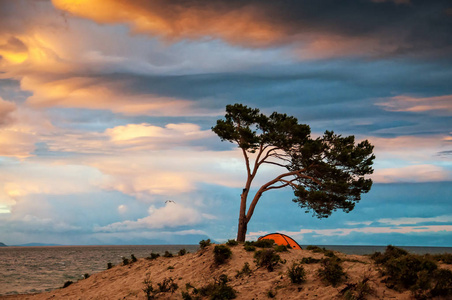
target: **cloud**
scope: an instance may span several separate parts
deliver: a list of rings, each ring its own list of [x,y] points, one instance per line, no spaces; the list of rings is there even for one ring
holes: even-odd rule
[[[80,194],[93,192],[101,178],[101,174],[96,170],[87,166],[73,165],[62,165],[42,163],[22,162],[19,169],[16,163],[4,163],[0,171],[0,190],[0,204],[4,204],[10,207],[14,207],[18,201],[20,201],[31,196],[46,195],[44,196],[55,195]]]
[[[404,135],[392,138],[385,138],[372,136],[367,138],[375,147],[375,153],[377,157],[376,164],[377,162],[379,168],[383,168],[394,167],[394,159],[398,160],[396,166],[405,166],[417,164],[421,162],[442,166],[446,160],[442,159],[438,159],[438,150],[447,151],[450,149],[450,143],[448,143],[449,135],[441,134],[433,134],[429,135],[414,136]]]
[[[81,108],[103,110],[109,110],[115,113],[121,113],[128,116],[142,115],[155,116],[183,116],[192,115],[196,116],[211,115],[211,111],[196,106],[193,101],[162,96],[149,93],[138,94],[133,92],[128,93],[127,80],[109,80],[105,78],[91,78],[87,77],[75,78],[45,82],[35,81],[31,78],[27,77],[22,80],[22,87],[26,90],[33,91],[33,95],[27,99],[27,103],[35,107],[50,107]]]
[[[92,1],[52,0],[55,7],[74,15],[90,19],[103,24],[127,24],[134,33],[144,33],[171,41],[185,39],[193,40],[214,39],[221,39],[235,45],[250,47],[271,47],[287,44],[303,48],[308,44],[307,49],[315,50],[330,45],[340,45],[337,49],[343,55],[354,53],[363,53],[372,48],[377,55],[390,53],[394,54],[404,52],[445,52],[449,45],[445,39],[450,21],[446,16],[447,1],[437,1],[426,4],[421,1],[414,1],[408,5],[398,5],[408,1],[349,1],[342,3],[333,0],[316,3],[305,1],[292,2],[286,1],[269,2],[255,1],[198,1],[165,1],[161,0],[143,1],[108,0],[104,1]],[[356,47],[351,48],[347,46],[346,40],[358,45],[356,41],[361,40],[361,51]],[[439,19],[444,22],[432,22]],[[317,44],[322,46],[311,46]]]
[[[8,101],[4,101],[0,96],[0,155],[3,156],[14,157],[23,159],[34,155],[32,153],[35,149],[35,143],[38,142],[40,134],[46,133],[54,128],[42,112],[33,111],[22,105],[18,105]]]
[[[145,229],[152,229],[175,228],[183,226],[191,226],[196,225],[207,219],[211,219],[214,217],[199,212],[193,208],[181,205],[172,201],[167,201],[165,206],[158,208],[151,206],[148,211],[149,216],[139,219],[136,221],[127,221],[115,223],[95,229],[96,232],[114,232],[129,231]]]
[[[34,233],[60,233],[77,232],[81,230],[81,227],[69,224],[63,221],[54,220],[53,218],[42,218],[32,215],[26,215],[19,218],[13,218],[12,220],[8,220],[8,222],[2,222],[0,228],[2,227],[8,231]]]
[[[105,175],[104,179],[99,186],[106,190],[116,190],[143,200],[152,201],[158,195],[174,196],[195,191],[200,183],[212,184],[231,187],[239,187],[243,185],[244,175],[239,152],[227,152],[186,150],[169,150],[152,152],[147,155],[127,152],[119,156],[85,158],[84,163],[97,169]]]
[[[123,86],[128,80],[110,80],[102,78],[78,77],[48,81],[44,82],[40,79],[32,77],[25,77],[21,83],[23,89],[33,91],[33,95],[26,100],[28,104],[35,107],[53,107],[80,108],[104,110],[109,110],[115,113],[120,113],[131,116],[136,115],[164,116],[202,115],[207,113],[204,109],[196,110],[193,106],[193,102],[186,100],[160,96],[147,93],[147,94],[124,93],[128,86]]]
[[[357,222],[351,221],[345,222],[346,225],[354,226],[359,225],[365,225],[367,226],[373,223],[373,221],[361,221]]]
[[[377,158],[375,161],[374,173],[371,177],[376,182],[384,183],[397,182],[416,182],[439,181],[447,181],[452,179],[452,174],[448,164],[447,156],[438,156],[439,149],[444,149],[443,151],[450,149],[450,145],[447,141],[448,136],[444,135],[423,135],[419,136],[400,136],[393,138],[367,137],[375,147],[374,152]]]
[[[414,218],[407,218],[405,217],[393,219],[385,218],[379,219],[376,221],[383,224],[396,225],[394,226],[405,225],[415,225],[419,223],[448,223],[452,222],[452,216],[450,215],[444,215],[442,216],[433,217],[421,218],[422,217]]]
[[[433,97],[413,97],[401,95],[401,96],[392,97],[388,101],[377,103],[385,109],[391,111],[402,111],[419,113],[424,112],[429,112],[435,114],[444,115],[448,116],[452,115],[452,95],[448,95]]]
[[[8,124],[12,122],[12,113],[16,110],[16,106],[14,103],[6,101],[0,97],[0,127],[6,124]]]
[[[6,60],[10,63],[14,64],[18,64],[24,62],[28,57],[28,47],[19,39],[11,35],[6,41],[3,41],[3,44],[0,44],[0,54],[1,58]]]
[[[112,142],[119,144],[153,143],[158,148],[157,144],[164,147],[170,147],[176,143],[180,143],[182,145],[186,145],[189,140],[197,140],[212,136],[211,130],[201,131],[199,126],[195,124],[186,123],[172,124],[172,123],[165,125],[165,127],[154,126],[147,123],[143,123],[141,124],[130,124],[123,126],[118,126],[114,128],[105,130],[106,135],[109,136]]]
[[[52,134],[44,134],[40,136],[40,141],[45,142],[48,150],[58,152],[68,152],[92,154],[122,155],[126,152],[132,152],[144,154],[151,150],[163,150],[177,148],[204,150],[208,149],[213,140],[218,141],[215,135],[209,130],[201,130],[200,126],[192,123],[169,123],[164,126],[157,126],[147,123],[121,125],[112,128],[108,128],[103,132],[88,132],[80,130],[76,130],[62,129],[54,130]]]
[[[402,182],[417,182],[440,181],[448,181],[452,180],[452,175],[450,171],[442,167],[433,165],[420,164],[411,166],[392,168],[376,169],[373,175],[372,174],[372,179],[379,183]]]

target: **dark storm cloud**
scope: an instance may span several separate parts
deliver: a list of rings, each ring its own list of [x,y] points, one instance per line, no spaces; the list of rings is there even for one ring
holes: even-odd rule
[[[445,134],[449,132],[450,116],[433,116],[417,112],[389,111],[377,104],[396,95],[413,94],[431,96],[452,94],[452,90],[447,79],[452,75],[450,71],[437,64],[429,64],[387,60],[357,64],[349,61],[338,60],[320,63],[301,63],[286,67],[269,67],[233,73],[198,74],[188,75],[143,75],[119,73],[107,75],[95,79],[97,84],[107,84],[112,88],[118,87],[123,95],[154,95],[192,100],[195,108],[209,110],[221,115],[225,105],[230,103],[239,102],[252,106],[260,107],[266,114],[275,110],[297,116],[301,121],[311,124],[314,130],[325,131],[325,123],[334,124],[336,130],[361,134],[371,134],[383,136]],[[217,118],[213,116],[203,120],[205,124],[204,128],[209,128]]]
[[[311,46],[314,51],[330,51],[329,47],[336,47],[336,54],[365,53],[372,56],[408,54],[407,53],[450,56],[452,19],[449,13],[451,5],[449,0],[424,1],[414,0],[403,5],[391,1],[351,0],[294,1],[220,0],[209,1],[199,0],[187,0],[170,1],[156,0],[150,1],[138,0],[134,1],[114,0],[74,5],[63,0],[53,0],[54,5],[58,8],[83,17],[89,18],[101,23],[128,23],[134,31],[163,37],[170,40],[189,39],[219,38],[232,44],[253,47],[271,47],[279,45],[301,43],[305,46]],[[351,41],[354,49],[350,48]]]

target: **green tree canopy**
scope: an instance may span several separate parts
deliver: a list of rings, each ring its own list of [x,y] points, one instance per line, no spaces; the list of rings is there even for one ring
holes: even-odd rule
[[[362,193],[366,193],[371,189],[372,181],[364,176],[373,173],[372,165],[374,158],[372,145],[366,140],[355,144],[354,136],[343,137],[327,130],[322,137],[311,138],[310,126],[303,124],[299,124],[297,118],[275,112],[268,116],[264,115],[256,108],[251,108],[241,104],[226,105],[225,119],[217,120],[217,124],[211,129],[218,135],[222,141],[227,141],[237,144],[244,156],[247,174],[247,178],[241,198],[237,241],[244,241],[248,223],[261,196],[265,192],[270,190],[288,187],[293,189],[295,198],[292,200],[308,212],[310,211],[319,218],[329,217],[334,210],[341,209],[347,212],[351,211],[360,199]],[[248,194],[253,181],[259,169],[264,164],[271,164],[281,168],[281,174],[272,179],[260,187],[246,211]],[[249,162],[252,157],[253,163]]]

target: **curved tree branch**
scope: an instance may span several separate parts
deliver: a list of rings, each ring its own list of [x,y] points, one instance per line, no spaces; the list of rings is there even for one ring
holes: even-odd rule
[[[278,176],[272,180],[262,185],[255,195],[248,209],[246,216],[247,221],[249,221],[254,212],[255,207],[263,193],[266,191],[274,188],[273,185],[287,177],[291,176],[295,176],[297,177],[293,180],[297,180],[298,178],[302,178],[309,179],[320,185],[321,184],[319,181],[312,177],[304,174],[302,172],[306,171],[306,169],[300,169],[302,170],[298,170],[285,173]]]

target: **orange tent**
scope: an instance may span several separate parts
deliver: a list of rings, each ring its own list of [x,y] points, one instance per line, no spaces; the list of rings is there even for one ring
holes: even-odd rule
[[[278,245],[284,245],[289,246],[293,249],[300,250],[302,249],[300,245],[294,240],[290,237],[284,234],[278,233],[272,233],[264,236],[259,237],[258,240],[267,239],[275,240],[273,241]]]

